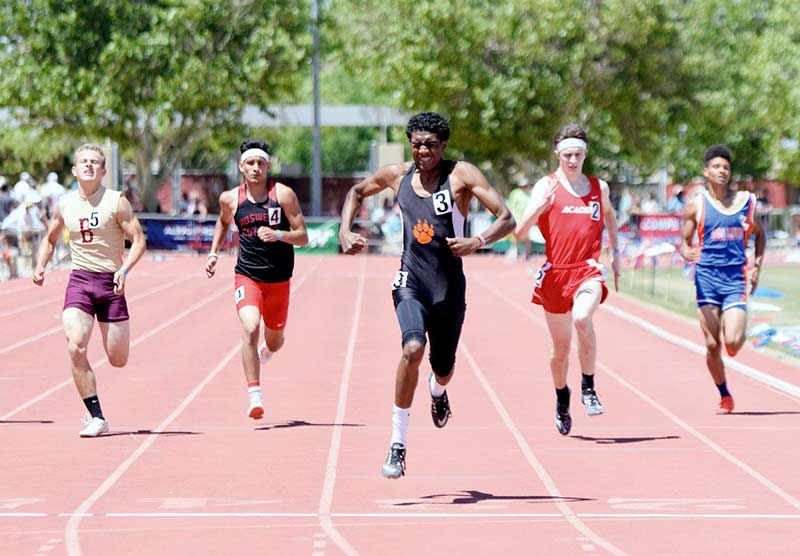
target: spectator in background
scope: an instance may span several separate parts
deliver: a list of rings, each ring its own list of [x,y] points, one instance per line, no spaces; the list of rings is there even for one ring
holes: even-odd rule
[[[652,193],[648,192],[644,194],[644,197],[641,203],[641,210],[642,214],[656,214],[660,212],[660,208],[657,200],[653,197]]]
[[[44,230],[46,226],[42,218],[42,196],[31,188],[26,194],[22,202],[20,203],[4,218],[0,227],[5,232],[15,233],[21,237],[29,237],[33,233],[39,232]]]
[[[685,193],[682,186],[676,186],[673,191],[673,195],[667,202],[665,206],[665,212],[674,213],[682,214],[685,206]]]
[[[519,221],[522,217],[527,207],[531,197],[531,192],[533,187],[528,178],[524,176],[519,176],[515,181],[516,187],[509,193],[507,204],[515,220]],[[523,252],[525,260],[531,255],[531,235],[529,231],[523,238],[518,240],[514,233],[509,235],[511,245],[507,253],[507,260],[512,261],[517,261],[519,254],[519,242],[523,242]]]
[[[628,223],[633,207],[633,197],[631,194],[629,187],[625,187],[619,200],[617,214],[618,224],[618,228],[621,228]]]
[[[189,197],[188,192],[184,191],[182,194],[179,212],[180,215],[185,216],[190,215],[192,210],[191,203]]]
[[[0,176],[0,224],[16,206],[16,202],[11,193],[11,190],[4,177]]]
[[[40,189],[40,193],[44,199],[45,206],[48,216],[52,214],[52,211],[59,198],[66,193],[65,189],[58,181],[58,176],[55,172],[51,172],[47,175],[46,182]]]
[[[207,207],[197,191],[190,192],[183,192],[180,208],[180,214],[186,216],[196,216],[205,217],[208,213]]]
[[[22,172],[19,180],[15,185],[13,189],[12,195],[17,202],[20,203],[24,202],[25,197],[26,193],[32,189],[33,180],[28,172]]]
[[[756,203],[755,212],[761,226],[761,228],[768,237],[769,235],[769,214],[772,208],[766,188],[760,188],[756,193]]]

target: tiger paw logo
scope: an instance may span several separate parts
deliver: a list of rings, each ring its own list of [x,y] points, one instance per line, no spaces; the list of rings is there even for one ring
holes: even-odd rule
[[[416,224],[413,229],[414,236],[420,244],[427,244],[431,242],[434,235],[434,227],[428,223],[426,218],[422,223],[418,220]]]

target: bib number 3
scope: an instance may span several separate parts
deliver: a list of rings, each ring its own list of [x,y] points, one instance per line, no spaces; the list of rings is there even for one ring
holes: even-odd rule
[[[398,271],[395,276],[394,280],[392,284],[392,290],[405,287],[407,286],[408,275],[408,271]]]
[[[453,209],[451,196],[449,190],[436,191],[432,196],[434,211],[436,215],[441,215],[451,213]]]

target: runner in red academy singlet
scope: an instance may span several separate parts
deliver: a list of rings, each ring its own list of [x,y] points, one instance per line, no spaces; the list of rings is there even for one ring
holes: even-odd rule
[[[547,260],[538,271],[532,301],[543,306],[553,345],[550,361],[550,368],[557,395],[556,422],[558,431],[563,435],[570,433],[572,421],[569,409],[570,390],[567,384],[568,359],[573,325],[577,334],[579,358],[582,370],[582,401],[589,416],[605,412],[595,392],[596,338],[592,322],[593,313],[608,294],[605,278],[605,267],[599,262],[604,226],[607,231],[613,254],[612,264],[616,289],[618,289],[619,259],[616,218],[610,202],[608,185],[601,180],[582,174],[582,168],[588,147],[587,133],[577,124],[568,124],[556,134],[554,144],[560,169],[535,183],[529,205],[517,228],[517,237],[525,237],[535,221],[545,239]]]

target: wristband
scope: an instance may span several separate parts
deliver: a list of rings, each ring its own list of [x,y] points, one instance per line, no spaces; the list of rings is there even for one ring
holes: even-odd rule
[[[278,240],[278,241],[282,241],[283,237],[283,234],[281,230],[277,230],[276,232]]]
[[[620,249],[618,248],[614,248],[613,250],[613,254],[620,254]]]
[[[210,252],[207,257],[208,258],[213,258],[218,259],[221,257],[217,254],[218,253]]]
[[[128,272],[128,270],[124,267],[122,267],[118,270],[125,276],[127,276]]]
[[[478,238],[481,243],[481,247],[486,247],[487,243],[487,241],[481,232],[475,236]]]

